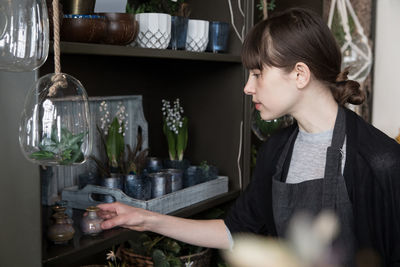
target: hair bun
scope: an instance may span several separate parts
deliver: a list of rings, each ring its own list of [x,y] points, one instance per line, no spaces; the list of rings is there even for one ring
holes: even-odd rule
[[[349,68],[350,67],[346,67],[343,71],[338,74],[336,78],[336,82],[343,82],[348,80]]]

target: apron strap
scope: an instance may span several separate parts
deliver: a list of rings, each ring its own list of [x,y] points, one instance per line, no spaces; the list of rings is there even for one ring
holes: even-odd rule
[[[346,130],[345,117],[345,110],[339,105],[333,133],[331,146],[327,148],[326,162],[325,169],[323,195],[323,203],[322,207],[327,208],[334,209],[336,200],[336,190],[338,181],[337,177],[342,175],[341,170],[342,156],[342,149],[345,137]]]
[[[282,172],[285,163],[287,159],[287,156],[291,147],[291,145],[294,141],[296,138],[299,131],[299,129],[297,126],[296,128],[290,136],[285,145],[282,151],[278,161],[275,173],[272,178],[281,181],[283,181]]]

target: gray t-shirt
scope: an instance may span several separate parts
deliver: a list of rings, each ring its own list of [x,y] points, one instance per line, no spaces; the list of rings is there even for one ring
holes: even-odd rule
[[[292,184],[315,179],[319,179],[324,177],[326,157],[327,148],[331,145],[333,130],[331,130],[319,133],[309,133],[299,130],[294,146],[286,182]],[[346,139],[342,148],[343,153],[342,164],[342,172],[343,172],[345,161]]]

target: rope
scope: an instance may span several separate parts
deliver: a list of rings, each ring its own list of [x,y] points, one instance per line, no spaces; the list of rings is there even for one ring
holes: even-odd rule
[[[50,86],[48,96],[53,96],[57,93],[56,92],[59,87],[64,88],[68,86],[65,75],[61,74],[60,51],[60,39],[59,16],[59,5],[58,0],[53,0],[52,4],[53,10],[53,24],[54,32],[53,36],[54,40],[54,59],[55,75],[52,76],[51,81],[54,83]]]
[[[267,4],[268,6],[267,0],[263,0],[263,19],[266,20],[268,16],[268,15]]]
[[[55,73],[58,74],[61,72],[60,59],[60,38],[59,19],[59,7],[58,0],[53,0],[52,4],[53,8],[53,17],[54,37],[54,59],[55,69]]]

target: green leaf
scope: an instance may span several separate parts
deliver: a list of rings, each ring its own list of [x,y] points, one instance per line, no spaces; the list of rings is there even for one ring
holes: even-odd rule
[[[70,139],[67,140],[67,146],[72,146],[78,144],[80,142],[82,142],[83,138],[84,137],[86,133],[84,132],[81,133],[76,135],[72,135]]]
[[[61,141],[65,141],[71,139],[73,135],[68,129],[63,127],[62,129],[61,127]]]
[[[171,255],[168,255],[167,259],[171,267],[181,267],[182,265],[182,263],[179,258]]]
[[[166,238],[163,243],[163,245],[164,249],[173,253],[176,255],[180,253],[181,248],[177,242],[169,238]]]
[[[170,267],[170,265],[165,254],[160,250],[159,249],[155,249],[152,254],[152,258],[154,263],[154,267]]]
[[[171,160],[175,160],[177,159],[176,148],[176,135],[168,128],[165,118],[164,120],[163,131],[167,139],[169,154],[170,161]]]
[[[188,138],[188,118],[184,116],[183,121],[182,128],[180,128],[177,137],[177,141],[176,150],[178,155],[178,159],[181,160],[183,160],[183,155],[185,150],[186,150]]]
[[[54,153],[42,150],[40,151],[34,152],[30,154],[30,158],[38,160],[43,160],[52,159],[56,156],[55,155]]]
[[[119,167],[119,160],[121,157],[124,151],[124,140],[122,132],[119,132],[120,127],[124,127],[119,124],[117,118],[114,118],[109,128],[109,129],[106,142],[107,154],[108,157],[110,161],[112,167],[117,168]]]

